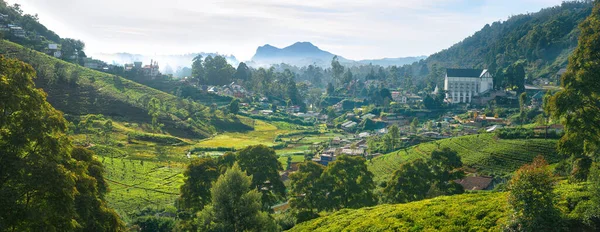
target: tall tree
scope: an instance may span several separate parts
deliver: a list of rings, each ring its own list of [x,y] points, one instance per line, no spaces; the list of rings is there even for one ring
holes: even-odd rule
[[[192,79],[193,77],[196,81],[196,84],[199,85],[202,83],[206,83],[205,72],[204,66],[203,63],[203,56],[201,55],[197,55],[199,56],[194,57],[192,61],[193,61],[192,66]]]
[[[427,163],[421,159],[417,159],[417,160],[407,163],[402,164],[394,173],[392,178],[384,189],[383,192],[385,202],[392,203],[405,203],[425,199],[430,188],[431,184],[429,180],[433,178],[433,175]]]
[[[181,194],[178,200],[177,205],[178,209],[194,213],[203,209],[205,205],[211,202],[210,188],[211,188],[213,182],[217,179],[220,174],[217,163],[213,158],[198,158],[197,159],[193,159],[184,172],[185,179],[183,184],[180,189]]]
[[[237,114],[239,111],[239,101],[240,103],[239,99],[235,98],[233,98],[228,107],[229,108],[229,112],[232,114]]]
[[[590,165],[577,165],[581,164],[590,164],[592,159],[600,159],[600,79],[598,75],[600,71],[600,63],[598,63],[600,51],[600,1],[594,1],[594,6],[591,15],[579,25],[580,34],[578,45],[569,59],[567,70],[561,77],[562,90],[557,93],[550,98],[549,105],[546,109],[553,118],[561,121],[565,128],[565,133],[558,143],[558,149],[565,154],[571,155],[574,162],[574,175],[576,179],[585,180]]]
[[[34,87],[33,79],[36,74],[31,66],[17,60],[0,58],[0,227],[8,231],[71,231],[76,230],[91,231],[104,230],[108,231],[121,229],[120,220],[107,208],[102,199],[105,188],[98,163],[88,162],[88,156],[78,161],[72,158],[69,138],[66,134],[67,123],[60,112],[54,109],[46,100],[46,94],[41,90]],[[75,153],[73,157],[80,158]]]
[[[291,197],[290,202],[292,208],[302,211],[304,210],[312,212],[324,209],[323,208],[323,199],[326,194],[325,190],[320,179],[325,167],[317,163],[310,161],[306,161],[298,165],[298,171],[292,173],[289,177],[291,181],[290,192]]]
[[[326,204],[327,208],[335,210],[343,208],[357,208],[375,205],[378,201],[372,190],[376,187],[373,179],[373,175],[367,168],[364,157],[342,156],[329,164],[323,175],[323,180],[326,187],[329,191],[326,197]]]
[[[239,151],[237,156],[237,160],[241,169],[252,176],[252,186],[262,193],[262,201],[265,208],[269,208],[278,200],[275,198],[285,196],[285,187],[279,176],[279,171],[282,171],[283,169],[274,150],[264,145],[258,145],[254,146],[249,146]]]
[[[560,226],[560,213],[554,205],[555,195],[553,192],[553,176],[542,156],[538,156],[534,160],[532,164],[526,164],[517,171],[509,183],[509,204],[512,211],[512,216],[507,229],[519,231],[560,231],[564,230]]]
[[[238,66],[234,75],[234,79],[237,80],[244,81],[248,81],[251,79],[252,75],[252,73],[249,67],[243,62],[241,62]]]
[[[206,84],[213,85],[225,85],[230,84],[233,76],[236,70],[228,63],[225,57],[217,55],[213,57],[209,55],[204,60],[203,65],[205,72]]]
[[[251,182],[251,178],[244,173],[236,163],[233,167],[227,170],[214,184],[211,190],[212,199],[211,204],[204,208],[198,215],[197,224],[200,231],[230,231],[234,232],[255,231],[276,231],[277,227],[267,213],[261,211],[261,198],[260,194],[254,187]]]
[[[339,62],[339,58],[336,56],[334,56],[331,62],[332,70],[332,75],[333,79],[337,86],[340,86],[342,83],[342,76],[344,72],[344,66],[342,66]]]

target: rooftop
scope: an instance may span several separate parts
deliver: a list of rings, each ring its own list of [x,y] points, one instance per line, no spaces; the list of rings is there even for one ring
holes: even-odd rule
[[[448,77],[467,77],[478,78],[487,70],[479,69],[447,69],[447,71],[446,72]]]

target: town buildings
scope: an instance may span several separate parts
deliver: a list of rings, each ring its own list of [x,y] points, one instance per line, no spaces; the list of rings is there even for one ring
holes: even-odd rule
[[[444,89],[446,92],[446,99],[451,103],[471,103],[473,97],[476,97],[493,89],[493,76],[485,69],[447,69],[444,84]]]

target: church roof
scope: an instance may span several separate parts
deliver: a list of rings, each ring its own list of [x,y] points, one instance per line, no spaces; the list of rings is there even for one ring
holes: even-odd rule
[[[447,69],[447,76],[450,77],[467,77],[478,78],[482,75],[485,70],[481,69]]]

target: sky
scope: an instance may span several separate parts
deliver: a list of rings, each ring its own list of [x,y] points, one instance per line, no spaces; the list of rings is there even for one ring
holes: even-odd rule
[[[169,54],[180,54],[200,52],[215,52],[234,55],[241,61],[250,60],[259,45],[270,44],[277,47],[284,47],[299,41],[308,41],[322,49],[354,60],[429,55],[449,47],[474,33],[487,24],[506,19],[511,15],[538,11],[543,8],[561,4],[561,0],[269,0],[7,0],[9,4],[19,3],[26,14],[38,14],[41,23],[61,36],[80,39],[86,43],[86,54],[126,52],[146,55]]]

